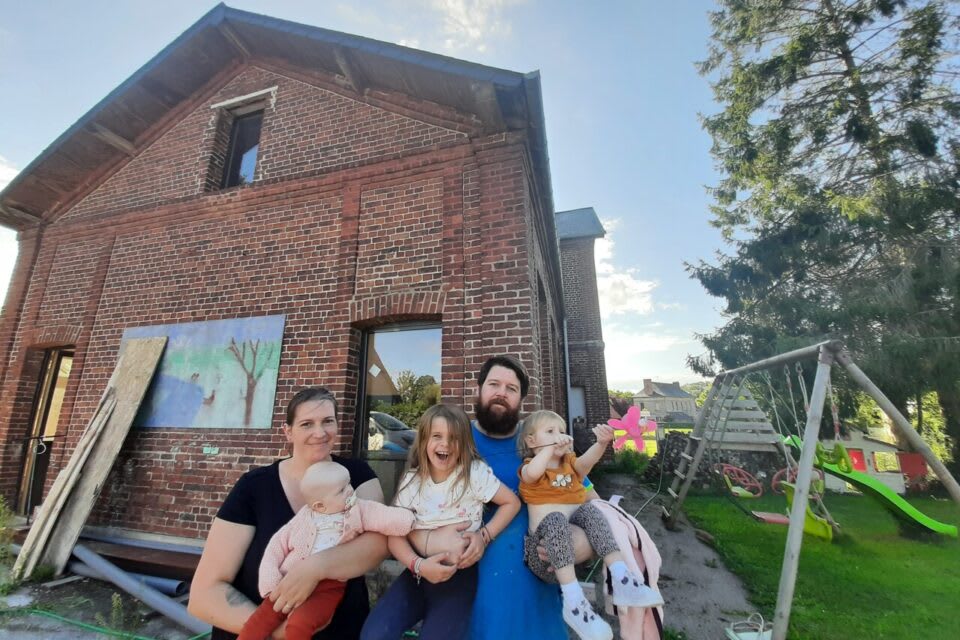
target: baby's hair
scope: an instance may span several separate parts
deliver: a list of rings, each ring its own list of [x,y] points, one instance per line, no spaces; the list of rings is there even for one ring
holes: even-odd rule
[[[517,442],[518,449],[521,453],[521,458],[525,459],[535,457],[536,451],[529,447],[526,442],[526,436],[534,433],[539,426],[547,421],[560,423],[566,432],[566,424],[563,418],[558,414],[549,410],[539,410],[529,414],[523,421],[521,427],[518,431]]]
[[[465,412],[457,406],[445,404],[436,404],[427,409],[417,422],[417,434],[414,442],[410,449],[406,470],[413,472],[398,491],[410,483],[415,475],[421,478],[421,488],[429,475],[429,462],[427,451],[432,424],[436,418],[442,418],[446,421],[453,442],[457,447],[459,474],[455,484],[459,487],[459,492],[453,502],[460,500],[470,485],[470,473],[474,461],[481,459],[475,445],[469,420]]]
[[[300,483],[301,492],[305,498],[319,490],[325,489],[335,481],[345,473],[349,479],[349,473],[347,469],[338,463],[331,461],[321,461],[313,464],[307,469]]]

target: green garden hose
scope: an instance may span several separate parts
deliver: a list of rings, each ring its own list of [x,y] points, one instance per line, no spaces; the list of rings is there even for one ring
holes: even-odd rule
[[[29,607],[25,608],[4,609],[0,610],[0,614],[21,615],[39,615],[54,619],[86,630],[129,640],[156,640],[156,639],[138,635],[132,633],[101,627],[64,617],[49,611]],[[210,632],[206,632],[193,636],[187,640],[200,640],[210,635]]]

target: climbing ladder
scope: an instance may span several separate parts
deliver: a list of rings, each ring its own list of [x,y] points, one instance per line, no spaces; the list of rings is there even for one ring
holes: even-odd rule
[[[666,489],[671,499],[663,511],[663,518],[669,529],[675,525],[676,519],[705,454],[709,448],[746,448],[779,446],[780,436],[744,384],[744,376],[720,374],[714,382],[706,400],[698,413],[694,427],[680,461],[674,472],[674,477],[671,486]]]

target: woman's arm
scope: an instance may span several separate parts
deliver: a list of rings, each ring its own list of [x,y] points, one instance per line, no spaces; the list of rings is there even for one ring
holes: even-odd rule
[[[351,541],[311,555],[295,564],[270,595],[275,611],[282,611],[286,605],[298,606],[303,603],[322,579],[346,580],[361,576],[378,566],[387,556],[386,536],[373,532],[366,532]],[[383,494],[378,479],[371,479],[356,489],[358,498],[383,502]]]
[[[246,620],[257,607],[232,585],[254,536],[255,528],[215,518],[212,524],[197,568],[192,582],[188,607],[189,613],[222,629],[238,633]]]

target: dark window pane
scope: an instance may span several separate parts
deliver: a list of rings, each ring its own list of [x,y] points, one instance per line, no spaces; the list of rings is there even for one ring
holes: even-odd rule
[[[225,188],[249,183],[253,181],[256,165],[263,114],[260,112],[236,118],[233,124],[223,186]]]
[[[365,450],[385,453],[405,454],[414,441],[417,420],[428,407],[439,402],[440,393],[441,343],[441,328],[418,325],[414,327],[382,329],[368,333],[364,365],[365,373],[363,411],[360,424],[367,425],[366,437],[361,439]]]

